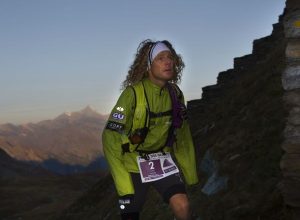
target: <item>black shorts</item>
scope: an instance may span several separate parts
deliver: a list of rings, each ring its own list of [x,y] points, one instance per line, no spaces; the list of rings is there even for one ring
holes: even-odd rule
[[[139,173],[131,173],[130,172],[135,191],[133,198],[127,199],[129,198],[119,197],[119,208],[121,213],[140,212],[145,201],[147,192],[150,186],[153,186],[159,193],[163,197],[164,202],[169,203],[169,199],[174,195],[180,193],[186,194],[185,186],[181,178],[179,173],[171,175],[162,179],[155,181],[147,183],[142,183],[141,178]]]

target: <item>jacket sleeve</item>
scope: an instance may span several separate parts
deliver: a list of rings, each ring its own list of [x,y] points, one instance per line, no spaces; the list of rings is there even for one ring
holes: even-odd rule
[[[131,87],[127,87],[122,93],[112,111],[110,115],[105,128],[102,134],[102,141],[104,154],[109,165],[112,176],[119,196],[122,196],[130,194],[134,194],[134,188],[132,182],[131,177],[129,173],[126,169],[123,163],[122,154],[122,144],[130,143],[127,135],[131,127],[134,110],[134,93]]]
[[[182,127],[176,130],[177,133],[176,138],[177,139],[174,148],[174,154],[179,165],[179,167],[183,174],[185,179],[185,181],[188,185],[192,185],[198,183],[197,167],[196,163],[195,152],[194,146],[190,130],[188,122],[186,119],[184,119]],[[184,104],[184,100],[182,100],[183,102]]]

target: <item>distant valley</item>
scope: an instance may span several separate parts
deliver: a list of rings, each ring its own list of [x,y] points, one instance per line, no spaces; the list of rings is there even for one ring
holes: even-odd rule
[[[55,174],[39,166],[32,165],[22,161],[18,161],[8,155],[4,150],[0,149],[0,219],[13,220],[17,219],[28,220],[55,219],[59,216],[60,212],[69,206],[84,193],[97,182],[106,176],[106,172],[83,173],[64,175]]]

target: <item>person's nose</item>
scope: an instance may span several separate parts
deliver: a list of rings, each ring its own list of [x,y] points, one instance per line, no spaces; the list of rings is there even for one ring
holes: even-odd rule
[[[172,60],[170,58],[166,58],[165,60],[165,64],[166,66],[170,66],[172,64]]]

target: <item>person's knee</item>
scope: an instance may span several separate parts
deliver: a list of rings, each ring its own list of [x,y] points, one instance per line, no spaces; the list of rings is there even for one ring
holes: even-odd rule
[[[187,220],[185,219],[190,219],[190,208],[188,199],[186,194],[175,194],[175,195],[171,197],[169,202],[170,206],[173,211],[174,215],[175,215],[176,219],[182,219]]]
[[[181,213],[185,213],[189,212],[189,202],[184,200],[183,201],[177,202],[173,204],[173,206],[177,211]]]

